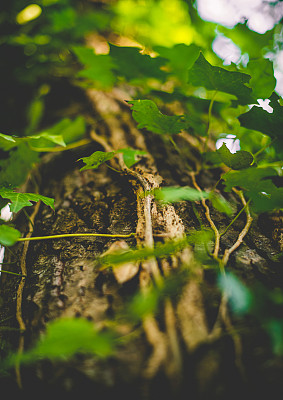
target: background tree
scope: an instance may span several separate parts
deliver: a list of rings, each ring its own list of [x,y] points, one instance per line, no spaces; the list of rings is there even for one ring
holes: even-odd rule
[[[0,183],[1,209],[8,206],[13,213],[13,221],[0,224],[0,242],[5,249],[1,280],[1,385],[10,392],[32,394],[93,393],[104,398],[121,395],[140,399],[162,398],[234,398],[242,394],[267,395],[282,393],[282,232],[282,101],[273,70],[280,58],[282,29],[278,17],[280,2],[270,4],[265,15],[274,17],[274,26],[264,33],[249,31],[249,20],[230,29],[200,19],[195,4],[183,1],[117,1],[111,2],[42,0],[32,4],[15,1],[4,5],[1,11],[2,56],[0,66],[5,103],[2,109],[0,143]],[[216,44],[223,39],[232,46],[238,46],[233,65],[216,57],[224,50]]]

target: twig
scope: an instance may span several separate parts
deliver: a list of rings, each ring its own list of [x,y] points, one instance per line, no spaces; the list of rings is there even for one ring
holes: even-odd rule
[[[250,213],[249,206],[244,197],[243,192],[233,188],[233,191],[238,194],[242,202],[247,218],[246,223],[243,229],[240,233],[236,241],[233,246],[228,249],[225,250],[224,255],[222,259],[222,263],[224,267],[227,263],[231,254],[240,246],[243,241],[244,238],[248,232],[253,220]]]
[[[22,306],[23,292],[25,284],[26,277],[27,275],[26,258],[29,246],[29,240],[24,245],[24,246],[21,258],[21,262],[20,264],[22,277],[18,287],[17,293],[16,310],[16,317],[20,330],[21,334],[19,340],[18,350],[18,354],[19,358],[15,365],[15,371],[17,383],[20,388],[22,388],[22,383],[20,371],[20,357],[24,350],[24,334],[26,327],[22,314]],[[32,231],[35,218],[39,210],[40,205],[40,201],[36,203],[34,211],[30,217],[29,224],[29,231],[26,238],[27,240],[32,235]]]
[[[210,211],[210,210],[207,204],[206,205],[206,201],[202,196],[201,202],[205,210],[205,215],[213,231],[215,236],[215,240],[213,256],[215,258],[219,257],[218,256],[219,251],[220,247],[220,234],[216,226],[211,218]],[[196,189],[201,193],[202,193],[202,191],[200,187],[198,185],[195,178],[195,172],[191,172],[190,175],[192,178],[192,182]]]
[[[45,236],[37,237],[31,237],[19,238],[18,241],[21,242],[31,241],[42,240],[55,239],[73,237],[101,237],[116,238],[114,237],[128,238],[136,235],[135,233],[125,234],[107,234],[99,233],[101,234],[95,233],[75,233],[73,234],[62,234]]]

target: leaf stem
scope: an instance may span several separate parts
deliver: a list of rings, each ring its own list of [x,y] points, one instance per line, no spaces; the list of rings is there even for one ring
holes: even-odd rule
[[[0,271],[1,273],[5,273],[13,275],[22,276],[20,277],[27,276],[20,273],[17,273],[5,270],[0,269],[2,270]]]
[[[201,201],[201,202],[205,210],[205,215],[213,231],[215,236],[215,240],[213,256],[215,258],[219,257],[218,256],[219,251],[220,247],[220,235],[218,230],[212,219],[210,214],[210,210],[207,204],[206,205],[206,201],[203,197]],[[201,193],[202,191],[200,187],[198,185],[195,178],[195,174],[196,173],[192,172],[190,174],[192,178],[192,182],[195,188]]]
[[[277,138],[275,138],[272,140],[263,147],[257,152],[253,155],[254,157],[254,159],[260,154],[263,152],[276,141]]]
[[[108,234],[88,233],[77,233],[75,234],[62,234],[46,236],[37,237],[33,237],[19,238],[18,241],[22,242],[27,241],[38,240],[42,240],[55,239],[73,237],[99,237],[120,238],[128,238],[134,236],[135,238],[136,234],[135,233],[125,234]]]
[[[234,244],[233,246],[228,249],[225,250],[222,260],[223,267],[225,267],[228,261],[231,254],[240,246],[243,241],[244,238],[247,234],[252,223],[253,219],[251,216],[249,208],[249,200],[247,203],[244,197],[243,192],[238,190],[234,188],[234,192],[238,194],[244,206],[242,210],[245,210],[246,216],[247,218],[246,223],[244,227],[240,233],[237,240]]]
[[[204,143],[204,147],[203,152],[205,152],[207,148],[208,142],[210,138],[210,127],[211,123],[212,109],[216,96],[218,92],[217,90],[216,90],[213,95],[210,101],[208,112],[207,132],[207,137]]]
[[[251,200],[250,198],[246,203],[241,209],[238,213],[225,229],[220,235],[221,236],[223,236],[234,222],[236,221],[241,214],[246,208],[249,204]]]

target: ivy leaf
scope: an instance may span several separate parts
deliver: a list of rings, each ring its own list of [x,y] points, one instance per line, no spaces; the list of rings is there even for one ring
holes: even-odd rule
[[[270,60],[263,58],[259,58],[261,59],[252,60],[248,62],[247,69],[248,72],[252,77],[249,83],[253,91],[253,96],[258,99],[265,99],[270,97],[274,89],[276,84],[276,80],[274,76],[273,64]]]
[[[132,148],[127,148],[123,149],[117,151],[120,153],[123,153],[123,159],[127,167],[129,168],[135,164],[139,159],[138,156],[148,154],[144,151],[131,149]]]
[[[115,152],[109,152],[97,151],[90,155],[91,156],[81,158],[76,161],[82,160],[86,165],[84,167],[80,168],[80,171],[90,169],[95,169],[105,162],[111,159],[115,156]]]
[[[117,74],[124,77],[128,81],[133,81],[142,80],[150,78],[155,78],[163,81],[166,77],[166,73],[160,69],[164,64],[164,60],[161,58],[153,58],[150,56],[145,54],[141,54],[141,49],[133,47],[122,47],[109,44],[110,48],[110,56],[112,57],[115,64],[115,69],[117,70]]]
[[[278,188],[272,181],[272,177],[277,175],[275,169],[269,167],[267,168],[250,168],[239,171],[231,171],[222,176],[226,186],[225,191],[231,191],[233,187],[238,186],[244,189],[248,198],[252,200],[252,205],[255,212],[271,211],[275,209],[283,208],[283,188]]]
[[[18,230],[14,228],[4,224],[0,225],[0,244],[4,246],[11,246],[15,244],[19,238],[20,238],[21,234]]]
[[[259,131],[273,138],[282,137],[283,113],[283,106],[280,106],[279,101],[278,103],[279,97],[276,93],[273,93],[270,98],[270,105],[273,109],[273,113],[269,113],[262,108],[256,106],[252,107],[250,111],[239,116],[238,118],[242,126],[254,130]]]
[[[97,87],[104,89],[110,88],[115,84],[116,78],[112,70],[116,67],[115,63],[110,55],[99,54],[95,54],[94,49],[87,48],[80,46],[74,46],[72,49],[75,54],[79,60],[82,65],[86,68],[78,72],[78,76],[81,77],[86,78],[94,82]]]
[[[189,71],[189,78],[188,82],[195,86],[200,86],[204,87],[208,90],[221,91],[236,96],[242,105],[254,103],[254,99],[252,96],[252,90],[246,86],[252,76],[236,71],[228,71],[224,68],[213,66],[206,60],[201,52],[198,58],[191,69]]]
[[[12,189],[7,188],[3,187],[0,187],[0,196],[5,199],[9,199],[11,203],[10,206],[10,211],[13,212],[17,213],[19,211],[24,207],[28,206],[32,206],[32,205],[31,201],[36,202],[40,200],[47,205],[54,209],[54,199],[37,194],[31,193],[20,193],[16,192]]]
[[[250,166],[253,161],[253,156],[250,152],[242,150],[238,151],[235,153],[231,153],[227,147],[225,143],[223,143],[221,147],[216,151],[220,156],[222,162],[230,168],[234,170],[239,170],[244,169]]]
[[[166,187],[159,189],[154,190],[154,194],[157,199],[166,202],[192,201],[198,201],[204,198],[208,198],[209,196],[210,195],[206,192],[202,191],[201,192],[196,189],[192,188],[188,186],[183,186],[185,187]]]
[[[160,54],[161,57],[168,59],[168,66],[171,73],[175,75],[179,78],[182,83],[187,83],[188,75],[188,69],[190,69],[198,57],[200,52],[199,47],[194,44],[188,45],[181,43],[177,44],[170,48],[161,46],[157,46],[153,49]]]
[[[138,123],[138,128],[145,128],[150,131],[159,134],[177,134],[181,132],[186,126],[185,122],[182,120],[182,116],[169,116],[162,114],[159,110],[157,106],[153,101],[149,100],[134,100],[128,102],[132,105],[133,117]]]

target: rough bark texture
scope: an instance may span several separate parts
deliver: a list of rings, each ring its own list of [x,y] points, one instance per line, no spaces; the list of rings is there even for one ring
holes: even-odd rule
[[[110,269],[99,270],[96,259],[111,247],[152,246],[154,242],[181,237],[191,229],[200,227],[190,202],[162,206],[149,196],[140,196],[143,191],[159,187],[161,183],[168,185],[193,185],[188,167],[171,144],[159,136],[137,131],[126,104],[121,100],[128,98],[127,94],[116,91],[108,94],[89,90],[85,112],[92,127],[89,134],[93,142],[83,147],[53,155],[45,156],[38,172],[40,179],[38,190],[41,194],[55,198],[56,212],[41,205],[35,217],[33,236],[86,232],[120,234],[137,232],[137,239],[77,238],[30,242],[23,257],[23,243],[14,247],[18,262],[10,265],[11,271],[19,272],[21,263],[25,262],[27,267],[21,309],[26,331],[21,335],[18,330],[1,332],[2,344],[17,352],[20,337],[24,337],[24,348],[29,348],[44,330],[47,322],[60,317],[83,317],[101,326],[108,320],[114,320],[131,296],[139,290],[146,290],[151,281],[156,282],[159,276],[170,276],[184,264],[190,268],[189,280],[172,298],[167,298],[157,314],[146,317],[131,341],[120,347],[111,359],[101,360],[87,356],[77,356],[65,362],[44,361],[21,369],[22,392],[26,394],[91,394],[96,398],[118,397],[140,399],[231,399],[244,395],[278,397],[283,394],[282,374],[283,361],[270,352],[269,339],[256,320],[249,318],[245,321],[231,318],[227,312],[227,305],[216,285],[217,270],[205,270],[193,261],[192,250],[188,247],[173,256],[158,262],[152,259],[145,262],[129,264],[122,273],[116,274]],[[250,284],[260,281],[269,288],[283,285],[282,267],[275,259],[282,249],[282,222],[279,215],[271,217],[263,215],[251,228],[242,245],[232,253],[227,268],[238,274]],[[121,159],[113,161],[112,167],[124,170],[118,174],[104,165],[97,169],[80,172],[76,160],[97,150],[115,150],[126,147],[131,147],[148,152],[131,170],[127,169]],[[3,274],[1,278],[1,318],[5,327],[18,328],[16,313],[18,277]],[[221,239],[220,255],[235,242],[245,223],[244,213]],[[189,166],[194,169],[198,156],[193,139],[188,136],[179,136],[176,142],[187,155]],[[218,171],[207,170],[195,176],[201,189],[211,189],[218,178]],[[13,369],[10,376],[2,378],[1,385],[11,392],[17,392]],[[227,221],[223,214],[212,212],[212,217],[218,228],[227,226]],[[24,215],[20,214],[15,223],[26,235],[29,230]],[[204,225],[209,226],[202,203],[195,205]],[[136,328],[127,323],[120,323],[120,333],[129,334]],[[30,190],[35,190],[31,179],[27,184]],[[234,198],[240,210],[242,205],[235,194]],[[6,261],[12,261],[8,253]]]

